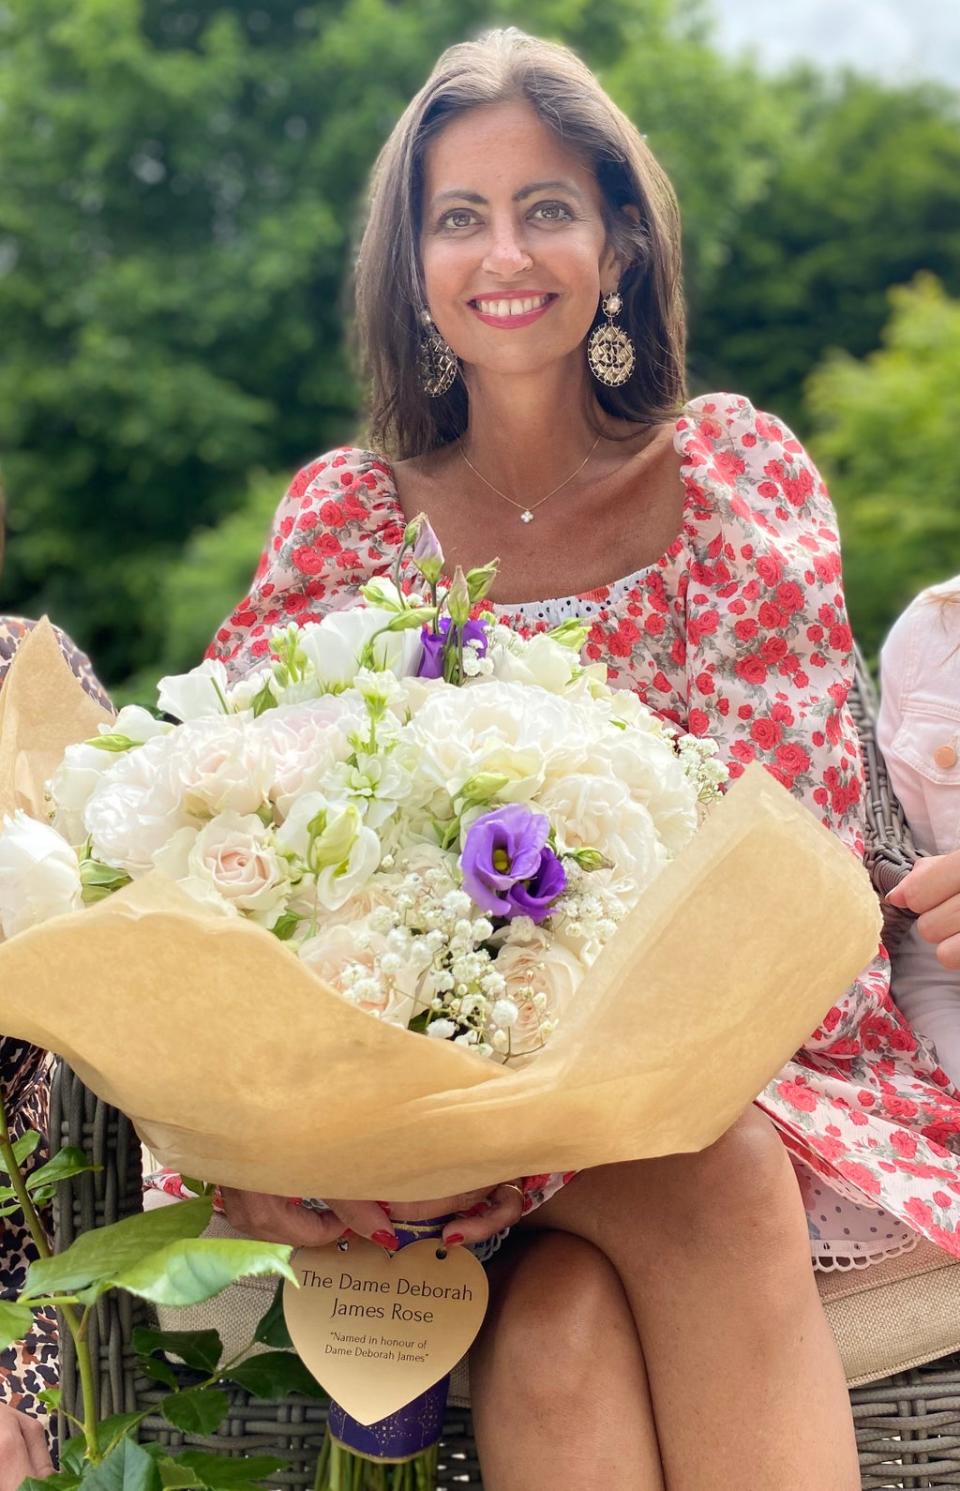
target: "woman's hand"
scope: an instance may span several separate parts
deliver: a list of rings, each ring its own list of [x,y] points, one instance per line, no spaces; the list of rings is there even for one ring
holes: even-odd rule
[[[37,1420],[7,1405],[0,1405],[0,1491],[16,1491],[27,1477],[45,1479],[52,1474],[54,1468],[48,1451],[45,1430]]]
[[[947,854],[921,858],[909,873],[886,897],[887,902],[897,908],[910,910],[918,916],[917,928],[921,937],[928,942],[937,944],[937,956],[944,969],[960,971],[960,849]]]
[[[519,1182],[505,1183],[488,1192],[480,1190],[430,1201],[397,1203],[327,1199],[328,1212],[318,1212],[285,1198],[221,1187],[225,1216],[238,1231],[265,1241],[277,1241],[299,1247],[322,1246],[350,1232],[391,1250],[398,1246],[398,1238],[390,1222],[412,1221],[453,1214],[443,1231],[443,1241],[449,1246],[482,1242],[499,1231],[515,1224],[523,1213],[523,1197]]]

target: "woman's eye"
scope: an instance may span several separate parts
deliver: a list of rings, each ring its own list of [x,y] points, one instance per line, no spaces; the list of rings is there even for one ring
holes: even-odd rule
[[[545,222],[558,222],[572,220],[572,214],[569,208],[560,202],[545,202],[537,205],[533,210],[532,215]]]
[[[457,229],[472,226],[476,220],[475,214],[468,209],[452,209],[442,217],[439,225],[441,229]]]

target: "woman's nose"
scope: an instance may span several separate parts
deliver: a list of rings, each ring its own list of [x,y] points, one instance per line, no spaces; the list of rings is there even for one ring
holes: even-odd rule
[[[513,222],[503,222],[494,226],[483,262],[483,269],[493,274],[504,276],[517,274],[530,268],[532,259],[521,234]]]

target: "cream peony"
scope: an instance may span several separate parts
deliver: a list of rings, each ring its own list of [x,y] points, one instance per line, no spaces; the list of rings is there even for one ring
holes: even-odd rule
[[[21,810],[5,819],[0,837],[0,929],[5,937],[11,937],[52,917],[80,909],[81,903],[81,881],[76,853],[51,826],[32,819]]]
[[[648,883],[666,862],[668,854],[658,832],[657,825],[648,808],[630,798],[622,780],[612,774],[606,775],[573,774],[550,783],[538,799],[537,806],[546,813],[557,832],[558,841],[563,849],[590,848],[597,850],[611,861],[621,875],[628,877],[640,887]]]
[[[190,819],[184,807],[182,787],[175,777],[173,767],[181,732],[173,732],[148,741],[137,749],[118,758],[96,784],[84,811],[84,828],[91,839],[93,856],[134,876],[141,875],[153,867],[154,857],[180,828],[190,825]]]
[[[89,799],[102,776],[114,766],[124,750],[108,748],[88,741],[69,746],[48,787],[53,806],[53,827],[73,845],[80,846],[87,835],[83,816]],[[117,746],[124,740],[129,741],[131,750],[158,736],[168,733],[175,727],[155,719],[147,710],[135,705],[124,707],[112,722],[99,726],[99,738],[111,737],[111,744]]]
[[[365,729],[366,717],[357,700],[340,695],[328,695],[284,710],[269,710],[256,721],[253,727],[270,768],[266,794],[284,816],[300,792],[317,790],[326,783],[333,768],[351,755],[350,734]]]
[[[272,766],[254,722],[243,716],[222,716],[218,718],[197,719],[183,726],[174,737],[175,747],[170,767],[171,776],[179,788],[186,811],[200,820],[224,812],[255,813],[267,799],[272,773]]]

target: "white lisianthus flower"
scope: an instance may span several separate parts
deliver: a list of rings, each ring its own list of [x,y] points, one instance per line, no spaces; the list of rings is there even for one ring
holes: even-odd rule
[[[227,670],[220,660],[206,659],[200,665],[186,674],[166,676],[160,680],[158,687],[158,708],[184,722],[224,714],[228,682]]]
[[[67,842],[51,827],[18,810],[12,817],[5,818],[0,836],[0,929],[5,937],[9,938],[52,917],[80,909],[81,903],[81,883],[77,855]]]
[[[580,667],[578,654],[570,648],[562,646],[545,634],[537,634],[515,646],[494,645],[490,653],[493,679],[523,684],[527,686],[535,685],[552,694],[562,694],[571,684]]]
[[[279,910],[290,887],[285,865],[276,852],[272,834],[257,816],[224,812],[196,832],[186,854],[187,877],[209,884],[218,894],[238,910],[270,924]]]
[[[176,750],[171,767],[173,779],[179,786],[186,811],[199,819],[225,812],[254,813],[266,801],[272,770],[256,722],[242,716],[222,716],[216,719],[195,719],[175,733]]]
[[[153,737],[137,749],[115,759],[109,771],[101,776],[89,798],[84,811],[84,827],[92,842],[93,857],[137,877],[153,868],[154,856],[179,829],[191,823],[184,805],[184,792],[174,773],[173,766],[183,731]]]
[[[277,835],[278,847],[295,857],[303,871],[304,879],[290,908],[308,916],[313,903],[327,911],[336,911],[361,891],[378,868],[382,848],[378,835],[364,824],[359,810],[352,804],[333,804],[320,793],[307,793],[297,799]]]
[[[122,708],[114,720],[99,727],[99,737],[109,741],[109,745],[99,746],[89,741],[69,745],[48,786],[54,810],[52,822],[56,830],[73,845],[79,846],[86,836],[83,815],[91,794],[103,775],[113,767],[124,750],[120,743],[125,740],[130,742],[128,749],[132,750],[157,736],[167,734],[175,727],[157,720],[141,706],[132,705]]]
[[[246,674],[226,691],[225,698],[231,712],[239,713],[251,708],[255,699],[260,695],[265,687],[270,687],[274,679],[273,666],[262,666]]]
[[[520,918],[494,936],[500,947],[493,967],[504,980],[504,992],[494,1005],[491,1014],[494,1025],[509,1031],[509,1049],[511,1057],[531,1057],[544,1042],[544,1022],[559,1022],[572,1003],[585,972],[585,966],[574,953],[559,945],[548,932],[528,918]]]
[[[375,607],[355,606],[327,614],[319,623],[309,623],[300,630],[300,645],[319,681],[327,686],[352,684],[362,663],[367,645],[373,643],[373,660],[376,671],[390,671],[400,678],[416,673],[422,648],[418,628],[394,632],[384,631],[394,613]]]

